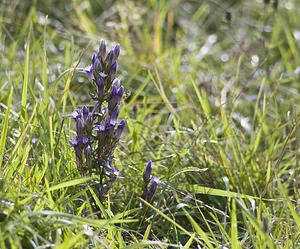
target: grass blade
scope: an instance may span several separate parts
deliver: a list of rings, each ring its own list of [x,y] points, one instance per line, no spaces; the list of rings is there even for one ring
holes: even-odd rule
[[[2,161],[3,161],[5,147],[7,134],[8,127],[9,121],[10,110],[12,101],[13,91],[13,86],[12,88],[11,86],[10,91],[7,104],[7,108],[4,121],[3,123],[3,127],[1,136],[0,145],[0,166],[2,165]]]

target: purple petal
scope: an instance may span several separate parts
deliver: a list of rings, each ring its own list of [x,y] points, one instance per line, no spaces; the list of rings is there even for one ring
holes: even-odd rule
[[[79,109],[75,109],[77,110],[74,110],[72,114],[67,115],[67,117],[72,118],[76,120],[76,119],[80,119],[81,117],[81,111]]]
[[[118,87],[116,88],[120,88],[120,80],[116,78],[115,78],[112,84],[112,85]]]
[[[120,111],[120,109],[118,105],[113,109],[110,119],[111,117],[110,123],[111,125],[115,125],[117,123],[117,119]]]
[[[94,78],[93,73],[93,63],[91,66],[84,68],[86,69],[82,72],[85,72],[87,75],[90,82],[92,82],[93,78]]]
[[[115,132],[115,136],[118,140],[119,139],[125,127],[126,122],[124,118],[119,124]]]
[[[105,62],[107,65],[105,66],[109,67],[110,67],[110,66],[112,63],[114,55],[114,51],[112,50],[110,50],[106,57]]]
[[[120,46],[121,45],[117,44],[114,49],[114,54],[113,52],[114,57],[113,55],[113,61],[116,61],[118,58],[120,51]]]
[[[143,179],[148,182],[150,179],[152,168],[152,161],[150,160],[146,165],[146,167],[143,173]]]
[[[149,200],[151,200],[151,199],[153,196],[156,190],[158,184],[162,182],[158,179],[160,178],[154,177],[152,177],[152,184],[151,184],[148,192],[147,193],[147,197],[145,197]]]
[[[89,109],[85,106],[83,106],[82,111],[84,120],[86,120],[88,116],[89,112]]]
[[[103,40],[100,40],[99,48],[98,57],[102,58],[102,60],[104,60],[106,53],[106,45],[105,40],[101,39]]]

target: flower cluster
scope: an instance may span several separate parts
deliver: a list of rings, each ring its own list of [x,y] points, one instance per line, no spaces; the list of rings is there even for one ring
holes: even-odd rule
[[[151,200],[156,190],[157,186],[161,181],[160,182],[159,178],[151,176],[152,168],[152,161],[150,160],[146,165],[146,167],[143,173],[143,193],[141,197],[146,200],[149,201]],[[149,188],[148,187],[151,179],[152,182]]]
[[[106,54],[106,43],[101,39],[98,53],[93,54],[92,59],[92,64],[84,70],[92,86],[91,97],[95,102],[91,111],[85,105],[82,110],[78,109],[68,116],[76,121],[76,137],[73,141],[69,141],[69,145],[73,147],[75,151],[77,165],[79,170],[83,175],[90,174],[99,174],[99,179],[98,190],[101,200],[108,191],[115,180],[119,177],[119,172],[113,167],[113,153],[118,143],[123,130],[125,126],[125,120],[118,121],[120,109],[120,103],[125,89],[120,85],[120,81],[115,76],[118,65],[117,61],[120,51],[120,47],[118,44]]]

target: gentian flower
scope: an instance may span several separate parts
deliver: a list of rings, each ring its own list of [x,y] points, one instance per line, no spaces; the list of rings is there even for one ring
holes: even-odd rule
[[[118,143],[125,126],[126,120],[118,121],[118,117],[120,112],[120,102],[124,92],[124,87],[120,85],[120,81],[115,77],[118,66],[117,60],[120,53],[120,46],[117,45],[106,54],[106,44],[104,40],[100,40],[98,53],[92,54],[92,64],[84,70],[93,88],[91,92],[91,96],[95,102],[91,113],[87,106],[83,106],[82,110],[76,109],[72,114],[67,115],[76,121],[76,139],[68,144],[73,147],[75,151],[77,166],[85,175],[88,171],[90,174],[95,173],[99,174],[99,181],[97,188],[101,201],[120,174],[113,166],[113,153]]]
[[[147,200],[151,200],[156,190],[158,184],[162,182],[158,179],[160,178],[154,177],[152,177],[152,184],[151,184],[148,192],[147,193],[146,198]]]

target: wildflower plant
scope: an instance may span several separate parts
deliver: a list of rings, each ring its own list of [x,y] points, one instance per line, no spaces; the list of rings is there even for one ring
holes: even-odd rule
[[[143,193],[141,197],[146,200],[149,201],[151,200],[156,190],[158,184],[161,183],[161,182],[158,177],[155,177],[151,176],[152,168],[152,161],[150,160],[146,165],[146,167],[143,173]],[[152,181],[152,182],[149,188],[149,185],[150,181]]]
[[[87,75],[92,87],[90,93],[93,103],[91,110],[86,106],[81,109],[76,109],[73,113],[67,116],[76,121],[76,136],[74,140],[69,141],[69,145],[75,149],[76,163],[79,171],[81,175],[95,175],[99,176],[99,180],[94,182],[101,201],[111,188],[116,179],[119,178],[119,173],[114,166],[113,160],[114,156],[114,151],[119,142],[120,138],[125,126],[125,120],[118,121],[120,109],[120,101],[124,93],[124,89],[119,80],[115,76],[118,66],[117,60],[120,52],[120,47],[118,44],[106,54],[106,43],[101,39],[98,54],[94,53],[92,57],[92,64],[84,70]]]

